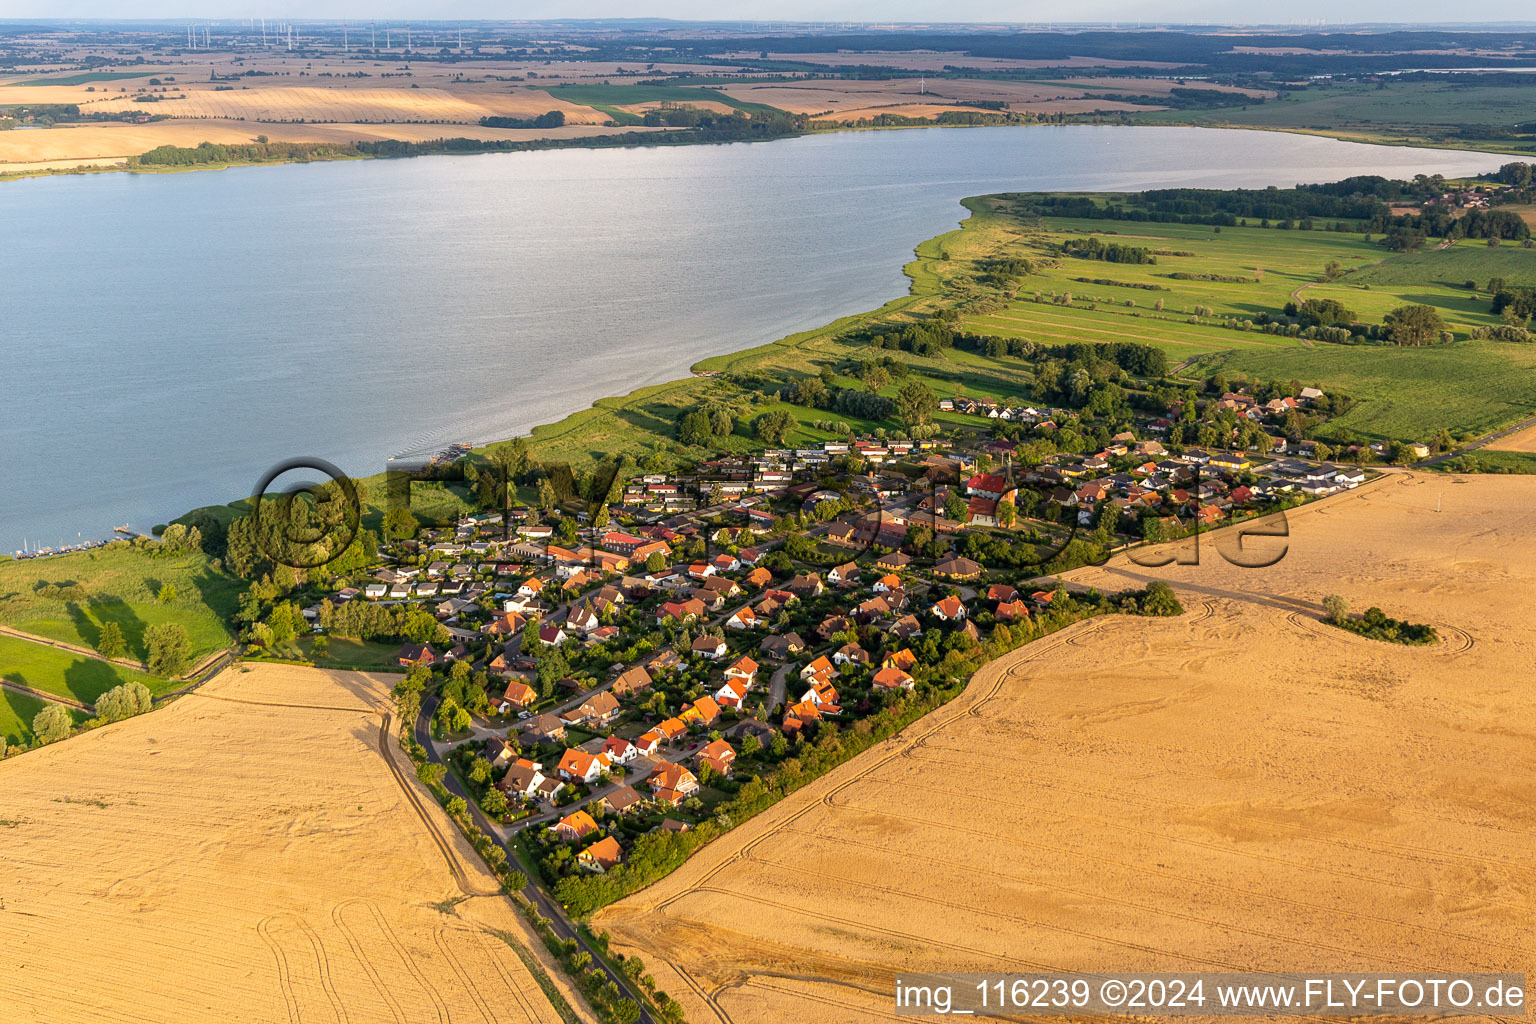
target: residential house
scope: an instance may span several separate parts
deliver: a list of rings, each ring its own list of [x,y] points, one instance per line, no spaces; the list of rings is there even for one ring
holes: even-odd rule
[[[561,839],[567,841],[577,841],[598,831],[598,825],[585,810],[577,810],[561,819],[550,829]]]
[[[417,666],[431,666],[439,660],[437,654],[430,645],[422,645],[407,642],[403,644],[397,655],[398,664],[402,667],[409,668]]]
[[[943,621],[950,622],[958,621],[966,617],[966,608],[957,596],[952,595],[934,604],[929,609],[931,614]]]
[[[524,726],[523,734],[536,742],[547,743],[554,743],[564,740],[566,729],[565,724],[554,714],[546,713],[529,720]]]
[[[732,774],[737,751],[724,739],[715,739],[702,748],[697,755],[697,763],[702,767],[708,767],[719,774],[728,777]]]
[[[623,785],[596,799],[594,802],[608,811],[622,816],[637,808],[646,799],[630,785]]]
[[[727,680],[736,680],[741,682],[749,689],[754,685],[759,667],[758,663],[748,656],[744,655],[725,669],[724,675]]]
[[[911,690],[916,686],[913,677],[900,669],[893,667],[887,667],[877,671],[872,680],[873,685],[880,688],[890,690],[898,689]]]
[[[710,660],[715,660],[724,656],[727,652],[727,646],[722,639],[708,635],[703,635],[694,640],[691,647],[692,653]]]
[[[675,807],[685,799],[697,793],[700,787],[696,776],[684,766],[672,762],[662,761],[656,767],[647,781],[651,786],[658,802]]]
[[[640,756],[640,752],[633,743],[619,736],[611,736],[603,744],[602,753],[608,757],[612,763],[621,765],[630,763]]]
[[[586,870],[603,873],[621,863],[623,859],[623,849],[613,836],[606,836],[577,854],[577,864]]]
[[[507,710],[527,708],[538,701],[538,692],[520,680],[514,679],[508,682],[499,707],[499,713],[505,714]]]
[[[564,753],[557,768],[560,777],[568,781],[576,781],[590,783],[596,780],[600,774],[611,766],[611,760],[604,754],[593,755],[576,748],[568,748]]]
[[[615,681],[611,689],[611,693],[621,697],[631,695],[649,688],[653,685],[653,680],[644,667],[634,666],[621,673]]]

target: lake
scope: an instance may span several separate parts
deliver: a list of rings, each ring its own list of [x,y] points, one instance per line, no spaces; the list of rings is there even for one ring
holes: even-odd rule
[[[0,550],[102,537],[119,523],[145,529],[195,507],[245,496],[270,466],[292,456],[320,456],[359,476],[381,471],[387,457],[512,436],[610,395],[683,376],[698,358],[764,343],[879,305],[907,290],[901,268],[918,242],[956,226],[963,215],[958,198],[993,191],[1287,186],[1360,174],[1471,173],[1494,169],[1508,157],[1355,144],[1303,135],[1187,128],[1066,126],[850,132],[751,144],[620,150],[576,150],[293,165],[178,174],[51,177],[0,184],[0,357],[8,382],[0,412]]]

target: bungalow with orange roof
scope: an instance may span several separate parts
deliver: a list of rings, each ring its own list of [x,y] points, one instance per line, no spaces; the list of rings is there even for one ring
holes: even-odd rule
[[[723,707],[740,708],[744,705],[749,689],[745,683],[738,679],[727,679],[714,695],[714,699],[718,705]]]
[[[499,713],[504,713],[509,709],[520,709],[528,707],[537,701],[539,693],[531,687],[519,680],[514,679],[508,682],[502,698]]]
[[[697,755],[697,762],[701,767],[708,767],[719,774],[728,777],[732,774],[737,751],[724,739],[715,739],[702,748]]]
[[[559,839],[569,841],[577,841],[598,831],[599,827],[593,818],[584,810],[579,809],[560,819],[551,829]]]
[[[602,751],[614,764],[628,764],[641,755],[635,744],[619,736],[612,736],[605,741]]]
[[[820,707],[836,706],[840,697],[836,689],[829,681],[817,680],[801,695],[801,701],[808,701]]]
[[[665,742],[674,743],[687,735],[687,724],[678,717],[671,717],[657,724],[654,731],[659,733]]]
[[[878,594],[884,593],[892,590],[901,589],[903,585],[900,577],[893,573],[888,573],[877,580],[873,586],[873,591]]]
[[[724,675],[727,680],[736,680],[742,682],[746,688],[750,689],[755,683],[759,665],[748,656],[744,655],[725,669]]]
[[[583,850],[577,856],[577,862],[582,868],[601,874],[621,863],[623,859],[623,849],[613,836],[607,836]]]
[[[957,596],[952,595],[932,604],[930,608],[930,613],[941,620],[948,622],[958,621],[965,618],[966,608]]]
[[[690,705],[682,710],[678,717],[685,723],[696,724],[707,727],[715,723],[720,718],[720,710],[718,704],[710,697],[706,696],[699,698]]]
[[[1003,622],[1015,621],[1029,618],[1029,612],[1027,604],[1023,600],[1018,599],[1011,601],[999,603],[995,610],[996,621]]]
[[[544,586],[544,582],[536,576],[527,578],[519,587],[518,594],[525,598],[536,598],[542,593]]]
[[[745,581],[750,586],[761,588],[767,586],[773,579],[772,572],[765,567],[759,566],[755,568],[746,576]]]
[[[801,679],[822,678],[830,679],[837,677],[837,672],[831,661],[824,654],[802,668],[799,674]]]
[[[909,670],[918,663],[918,658],[910,648],[905,648],[900,651],[886,654],[881,663],[883,669],[893,667],[905,671]]]
[[[637,737],[633,742],[634,749],[641,755],[648,757],[653,756],[664,740],[664,735],[657,729],[651,729]]]
[[[899,689],[910,690],[914,688],[915,682],[912,676],[896,667],[883,668],[874,675],[872,682],[874,686],[889,690]]]
[[[743,606],[730,616],[725,623],[725,628],[735,630],[743,630],[755,628],[760,625],[760,620],[756,612],[749,606]]]
[[[691,598],[682,602],[666,602],[658,608],[656,618],[658,624],[670,619],[681,623],[685,623],[704,615],[707,610],[703,602],[696,598]]]
[[[610,758],[603,754],[591,755],[577,748],[568,748],[563,755],[557,769],[561,778],[571,781],[590,783],[611,766]]]

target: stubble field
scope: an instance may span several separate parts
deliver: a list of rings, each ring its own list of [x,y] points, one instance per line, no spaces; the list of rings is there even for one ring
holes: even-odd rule
[[[1536,830],[1536,698],[1527,681],[1536,651],[1523,611],[1536,597],[1536,572],[1526,553],[1536,531],[1529,480],[1398,475],[1292,517],[1289,554],[1273,568],[1249,571],[1226,564],[1207,541],[1200,566],[1148,569],[1123,562],[1079,572],[1077,582],[1116,589],[1163,577],[1174,584],[1189,611],[1172,621],[1114,617],[1084,622],[986,668],[956,702],[733,832],[661,883],[599,914],[621,952],[642,954],[663,988],[684,998],[692,1021],[868,1020],[889,1018],[893,976],[920,971],[1257,971],[1476,970],[1536,973],[1536,870],[1529,853]],[[1321,623],[1319,601],[1331,592],[1413,621],[1437,624],[1444,641],[1428,650],[1369,641]]]
[[[273,666],[231,670],[168,708],[0,763],[0,827],[5,853],[0,888],[0,970],[5,1020],[18,1021],[416,1022],[420,1021],[559,1022],[523,957],[554,969],[472,852],[426,793],[393,775],[381,752],[387,678]]]

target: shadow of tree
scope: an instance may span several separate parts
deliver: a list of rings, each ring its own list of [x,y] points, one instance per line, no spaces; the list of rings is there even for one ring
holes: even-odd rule
[[[115,623],[122,632],[130,655],[142,661],[148,656],[143,637],[148,625],[128,603],[115,596],[93,595],[88,601],[88,610],[73,602],[65,606],[80,635],[88,645],[94,647],[99,643],[101,626],[109,622]]]

